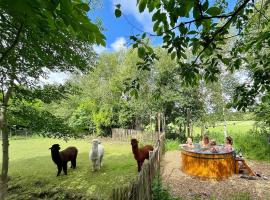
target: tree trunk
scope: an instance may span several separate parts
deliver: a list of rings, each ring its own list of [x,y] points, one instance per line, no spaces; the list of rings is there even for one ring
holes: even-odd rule
[[[9,143],[8,134],[8,130],[6,122],[6,107],[2,106],[0,109],[0,126],[2,134],[2,154],[3,152],[2,161],[2,171],[0,181],[0,200],[3,200],[7,192],[8,182],[8,173],[9,155],[8,151]]]
[[[191,119],[190,124],[190,136],[193,137],[193,124]]]
[[[202,122],[201,129],[201,139],[205,133],[205,126],[204,122]]]
[[[183,131],[186,137],[187,133],[186,126],[186,122],[182,123],[184,124]]]
[[[13,88],[9,87],[3,99],[2,104],[0,104],[0,130],[2,133],[2,154],[3,152],[2,161],[2,170],[0,178],[0,200],[3,200],[5,197],[7,193],[8,183],[8,176],[9,156],[9,146],[8,129],[7,125],[6,116],[7,108],[10,96],[11,96],[12,89]]]
[[[227,136],[227,122],[225,116],[225,108],[223,108],[223,113],[224,127],[224,138],[228,137]]]
[[[161,115],[159,111],[158,113],[158,140],[159,140],[161,129]]]
[[[163,120],[162,127],[162,132],[165,132],[166,128],[166,122],[165,113],[163,113],[163,118],[162,122]]]
[[[187,134],[189,138],[191,135],[191,124],[190,119],[191,121],[191,115],[189,107],[187,110],[187,123],[188,133]]]

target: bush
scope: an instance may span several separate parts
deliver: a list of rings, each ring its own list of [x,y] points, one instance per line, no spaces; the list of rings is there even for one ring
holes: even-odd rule
[[[168,188],[164,188],[162,185],[162,184],[161,180],[157,178],[157,179],[154,180],[152,184],[153,200],[181,200],[178,198],[172,197],[170,193]]]
[[[180,144],[179,140],[177,140],[167,139],[166,142],[165,147],[166,151],[178,150],[179,148],[179,144]]]

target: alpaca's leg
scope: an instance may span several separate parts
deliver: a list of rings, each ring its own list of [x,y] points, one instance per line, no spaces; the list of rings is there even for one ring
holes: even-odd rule
[[[138,168],[138,172],[140,172],[141,168],[140,161],[137,161]]]
[[[140,161],[139,164],[139,171],[140,173],[143,163],[143,161]]]
[[[95,171],[95,160],[92,160],[92,171]]]
[[[62,165],[58,164],[60,165],[57,165],[58,171],[57,176],[59,176],[62,170]]]
[[[63,170],[66,176],[67,174],[67,162],[64,162],[63,165]]]
[[[103,154],[100,158],[100,165],[102,168],[103,164],[102,162],[103,158]]]
[[[76,167],[76,159],[75,159],[71,161],[71,166],[74,170]]]
[[[99,158],[97,161],[97,162],[98,167],[97,165],[98,169],[99,171],[101,167],[101,160]]]
[[[98,170],[98,162],[99,162],[97,158],[95,161],[95,171]]]

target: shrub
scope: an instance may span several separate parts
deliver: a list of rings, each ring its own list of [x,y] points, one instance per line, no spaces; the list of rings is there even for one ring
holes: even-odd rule
[[[181,200],[178,198],[172,197],[170,193],[168,188],[164,188],[160,179],[158,178],[157,178],[153,181],[152,185],[153,199],[154,200]]]

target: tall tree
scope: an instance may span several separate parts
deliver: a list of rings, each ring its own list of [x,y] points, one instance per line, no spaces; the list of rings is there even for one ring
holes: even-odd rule
[[[261,5],[251,0],[240,0],[233,2],[224,0],[220,1],[198,0],[183,1],[165,0],[138,0],[137,5],[140,12],[147,10],[152,14],[153,29],[153,33],[144,32],[138,35],[129,37],[134,42],[133,47],[137,49],[142,61],[138,62],[138,67],[150,69],[151,63],[157,58],[152,48],[144,42],[146,36],[153,37],[162,37],[163,43],[163,47],[166,49],[173,59],[177,58],[179,75],[181,75],[185,83],[192,85],[198,84],[200,79],[213,82],[218,80],[220,72],[218,64],[223,63],[227,66],[226,70],[230,71],[239,69],[241,63],[245,63],[246,56],[243,52],[248,50],[252,51],[250,47],[256,48],[258,52],[262,48],[268,48],[269,32],[269,19],[262,23],[262,18],[268,18],[266,15],[270,1],[261,1]],[[245,38],[249,31],[256,30],[249,26],[250,22],[254,21],[256,15],[261,16],[259,22],[264,27],[264,31],[252,37],[247,36],[247,43],[243,42],[237,44],[249,44],[249,46],[245,45],[236,45],[232,53],[236,59],[230,59],[228,55],[224,53],[223,46],[230,40],[235,37]],[[253,102],[253,96],[241,87],[237,92],[238,96],[234,99],[240,107],[246,106],[248,103],[241,100]],[[255,70],[254,83],[249,85],[251,91],[257,91],[262,82],[267,81],[269,78],[258,70]],[[120,4],[116,5],[115,16],[120,17],[122,13]],[[228,35],[231,28],[235,29],[236,35]],[[186,54],[186,50],[191,51],[192,55],[189,60]],[[262,59],[268,57],[264,53],[264,56],[258,56]],[[236,58],[241,54],[243,58]]]
[[[9,145],[8,136],[7,122],[6,118],[8,110],[9,101],[18,86],[30,87],[34,87],[41,76],[45,76],[50,71],[59,71],[82,72],[86,71],[91,67],[89,61],[93,61],[93,54],[91,50],[91,44],[105,44],[104,37],[97,26],[91,22],[87,16],[89,9],[88,4],[80,0],[78,1],[65,0],[51,1],[27,0],[0,0],[0,31],[1,37],[0,74],[0,85],[2,97],[0,107],[0,126],[2,133],[3,152],[2,171],[0,181],[0,199],[3,199],[7,191],[8,173],[8,149]]]

